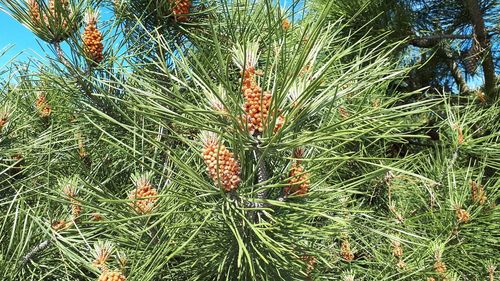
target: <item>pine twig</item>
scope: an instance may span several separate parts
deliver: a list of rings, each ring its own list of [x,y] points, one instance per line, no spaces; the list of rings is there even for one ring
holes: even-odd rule
[[[22,257],[21,262],[22,265],[25,265],[30,261],[40,252],[44,250],[50,246],[52,244],[53,240],[52,239],[48,239],[43,241],[31,249],[27,254]]]
[[[461,93],[465,93],[469,91],[466,81],[461,72],[457,64],[454,60],[449,60],[448,62],[448,66],[453,77],[456,83],[459,87],[460,94]]]
[[[445,34],[439,34],[435,35],[426,36],[418,37],[414,37],[409,40],[408,43],[409,44],[416,47],[423,48],[431,48],[435,46],[441,41],[447,39],[462,39],[460,40],[470,39],[474,36],[470,35],[465,35]]]
[[[283,193],[278,197],[277,196],[276,201],[283,202],[285,202],[287,198],[287,194],[286,196],[285,192],[281,192]]]

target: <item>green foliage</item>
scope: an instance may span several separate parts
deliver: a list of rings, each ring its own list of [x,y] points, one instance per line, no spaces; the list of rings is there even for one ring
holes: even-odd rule
[[[424,92],[394,93],[394,85],[400,83],[408,72],[392,59],[400,42],[388,44],[380,34],[345,35],[346,23],[329,21],[334,4],[328,4],[312,19],[293,20],[288,28],[282,20],[300,17],[305,8],[297,1],[287,10],[270,1],[220,1],[190,15],[188,22],[169,21],[170,27],[147,22],[155,15],[134,16],[129,11],[112,20],[104,34],[110,44],[101,64],[85,63],[82,42],[68,38],[69,57],[53,42],[53,60],[19,70],[0,84],[0,217],[0,280],[97,280],[106,269],[121,271],[128,280],[405,280],[433,278],[437,280],[494,280],[499,216],[498,212],[500,113],[498,104],[481,104],[475,96],[457,100],[445,93],[434,96]],[[201,152],[207,146],[199,136],[202,131],[214,132],[218,138],[216,153],[231,151],[241,170],[238,188],[225,192],[222,177],[211,177]],[[272,94],[262,133],[249,133],[244,116],[249,115],[243,90],[249,86],[240,78],[253,65],[256,69],[255,83]],[[310,185],[303,195],[289,193],[295,165],[302,165]],[[219,172],[225,159],[216,158],[214,172]],[[154,46],[155,52],[139,52],[144,46]],[[136,207],[143,201],[149,204],[145,212]],[[131,21],[142,28],[130,32]],[[131,1],[129,5],[141,7],[146,3]]]

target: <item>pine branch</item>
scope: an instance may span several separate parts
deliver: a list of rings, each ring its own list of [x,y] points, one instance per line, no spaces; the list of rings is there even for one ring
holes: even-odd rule
[[[257,181],[259,185],[269,179],[269,174],[266,165],[265,160],[262,156],[262,154],[259,148],[260,140],[254,144],[253,151],[254,158],[258,166],[257,177]],[[257,199],[262,200],[267,199],[268,193],[266,189],[258,192],[257,195]],[[263,211],[261,210],[256,212],[254,219],[256,222],[260,221],[263,215]],[[261,203],[259,202],[254,204],[256,208],[263,208],[268,204]]]
[[[448,62],[448,66],[450,69],[452,75],[456,83],[459,87],[460,94],[461,93],[465,93],[469,91],[469,89],[465,80],[457,64],[454,60],[449,60]]]
[[[434,35],[419,37],[412,38],[409,42],[410,45],[421,48],[431,48],[435,46],[441,41],[447,39],[470,39],[474,36],[470,35],[465,35],[445,34],[441,34],[437,35]]]
[[[105,104],[102,100],[93,95],[92,90],[92,85],[82,79],[82,73],[77,69],[75,69],[65,56],[63,52],[59,42],[55,42],[57,43],[53,43],[53,46],[56,51],[57,57],[60,62],[66,67],[75,78],[83,93],[106,113],[116,119],[117,117],[110,108],[110,107]],[[90,65],[83,75],[90,76],[92,71],[92,67]]]
[[[259,146],[260,142],[258,142],[254,144],[253,156],[254,154],[255,163],[257,163],[257,183],[260,184],[268,180],[269,178],[269,173],[266,166],[266,162],[264,158],[262,157],[262,153],[260,150]],[[257,194],[257,198],[261,200],[263,200],[267,199],[267,190],[263,190],[258,192]],[[259,207],[264,207],[264,203],[257,203],[258,208]]]

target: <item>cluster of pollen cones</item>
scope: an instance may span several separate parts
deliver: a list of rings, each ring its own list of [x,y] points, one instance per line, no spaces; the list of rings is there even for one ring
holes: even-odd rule
[[[55,232],[64,230],[68,228],[72,225],[72,222],[71,222],[64,220],[56,220],[52,222],[51,225],[52,230],[57,231]]]
[[[170,0],[172,7],[172,15],[173,13],[175,21],[183,22],[188,20],[188,18],[186,15],[190,13],[190,9],[192,5],[192,4],[191,0]]]
[[[466,223],[468,222],[470,218],[470,214],[464,209],[460,208],[457,208],[456,211],[456,216],[459,223]]]
[[[5,125],[7,122],[7,118],[0,118],[0,129],[2,129]]]
[[[125,281],[126,279],[124,275],[121,272],[117,271],[106,271],[102,273],[99,278],[98,281]]]
[[[476,203],[478,203],[482,205],[486,203],[487,199],[487,197],[483,186],[480,184],[473,181],[470,184],[471,188],[472,200]]]
[[[59,17],[58,13],[59,13],[64,16],[68,16],[62,14],[70,12],[69,8],[69,4],[68,0],[49,0],[49,12],[52,17]],[[61,21],[62,27],[65,28],[69,25],[64,17]],[[61,11],[57,11],[57,5],[61,5],[60,6]]]
[[[67,39],[71,32],[76,28],[75,24],[71,25],[71,29],[67,19],[70,17],[72,12],[68,0],[50,0],[48,5],[49,9],[48,13],[43,13],[37,0],[27,0],[28,11],[32,21],[36,27],[40,27],[42,24],[48,27],[49,30],[55,31],[59,31],[55,38],[51,38],[53,42],[59,42]],[[90,11],[85,16],[85,24],[84,32],[82,36],[85,53],[92,62],[97,63],[101,62],[103,59],[103,37],[97,26],[97,13]],[[55,29],[50,27],[56,25]]]
[[[28,6],[28,10],[32,21],[36,23],[41,21],[40,7],[37,1],[35,0],[28,0],[27,2]]]
[[[97,14],[90,12],[85,16],[86,25],[82,37],[84,45],[84,49],[87,55],[93,63],[100,63],[103,59],[103,49],[104,49],[102,41],[103,41],[103,37],[101,33],[97,27]]]
[[[247,67],[242,73],[242,90],[245,102],[244,101],[243,109],[246,113],[243,119],[244,122],[246,122],[248,131],[252,134],[257,133],[262,134],[266,125],[269,120],[272,95],[269,91],[263,92],[262,88],[258,84],[256,80],[257,73],[254,67]],[[274,130],[275,132],[281,128],[285,118],[280,114],[277,118]]]
[[[208,132],[203,132],[202,137],[203,146],[202,155],[205,163],[207,167],[207,171],[210,176],[216,185],[220,184],[223,189],[228,192],[229,191],[237,189],[240,182],[240,166],[234,157],[233,153],[228,150],[223,144],[219,142],[217,137],[214,133]]]
[[[297,161],[291,164],[289,186],[285,188],[285,194],[289,195],[291,194],[300,195],[304,195],[308,193],[310,183],[309,176],[305,171],[304,167],[301,165],[300,161]]]
[[[294,151],[294,158],[297,159],[292,162],[290,170],[288,186],[284,188],[284,193],[287,195],[304,195],[308,192],[310,184],[310,175],[306,172],[301,160],[304,156],[304,148],[296,148]]]
[[[347,261],[352,261],[354,258],[354,254],[351,249],[350,244],[348,240],[343,240],[341,244],[341,249],[340,254],[343,259]]]
[[[273,126],[273,133],[281,129],[285,120],[279,109],[272,109],[272,93],[268,91],[263,91],[256,78],[263,74],[255,68],[258,61],[258,44],[254,42],[249,44],[246,49],[238,45],[233,50],[233,58],[235,63],[241,71],[240,73],[242,80],[242,90],[244,101],[242,108],[245,113],[241,117],[240,125],[245,126],[250,134],[257,137],[262,135],[266,131],[268,126]],[[241,182],[240,175],[240,167],[233,154],[220,142],[215,134],[205,132],[201,137],[203,144],[202,156],[207,167],[207,171],[210,176],[217,186],[220,183],[225,191],[235,190]],[[304,151],[300,148],[293,152],[296,160],[292,163],[288,185],[284,190],[286,196],[293,194],[304,195],[308,192],[310,184],[309,177],[301,163]],[[224,91],[220,89],[218,98],[209,94],[208,99],[212,109],[221,112],[226,112],[223,103],[218,99],[224,97]]]
[[[9,114],[10,116],[9,112],[5,111],[7,112],[0,112],[0,132],[4,126],[8,123],[9,119]]]
[[[148,213],[152,211],[158,198],[156,197],[158,194],[157,190],[154,188],[147,177],[148,176],[143,176],[135,180],[135,189],[132,190],[129,195],[129,199],[132,199],[133,201],[129,203],[130,205],[137,213],[142,214]]]
[[[102,272],[99,277],[97,281],[125,281],[126,279],[122,271],[114,270],[109,270],[107,264],[108,260],[111,256],[114,250],[113,244],[108,241],[104,242],[100,242],[95,243],[93,254],[95,259],[92,263],[95,267],[99,268]],[[121,261],[120,254],[118,254],[118,259],[121,265],[124,263]]]
[[[35,106],[37,109],[39,113],[40,117],[45,118],[49,117],[51,115],[52,109],[50,105],[48,103],[45,95],[42,94],[38,96],[38,97],[35,101]]]
[[[39,28],[42,24],[52,31],[58,33],[52,41],[58,42],[63,40],[67,38],[72,30],[77,26],[68,24],[68,18],[70,18],[72,13],[71,9],[67,0],[49,0],[48,7],[48,12],[42,12],[41,8],[37,0],[27,0],[28,11],[34,26]]]

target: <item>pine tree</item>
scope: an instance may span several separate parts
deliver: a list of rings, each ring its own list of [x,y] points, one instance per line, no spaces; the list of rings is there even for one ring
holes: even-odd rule
[[[51,14],[51,3],[2,0],[2,7],[51,47],[50,59],[33,65],[14,64],[0,84],[0,280],[351,280],[495,280],[499,212],[497,205],[500,182],[500,112],[497,100],[485,105],[471,100],[457,105],[447,92],[427,96],[423,90],[388,95],[412,72],[396,61],[401,43],[374,32],[356,38],[353,28],[340,21],[330,21],[339,6],[329,1],[316,11],[300,0],[285,8],[272,1],[119,1],[114,3],[54,2],[54,10],[71,9],[71,15],[42,23],[43,16]],[[111,20],[95,16],[109,7],[115,11]]]

